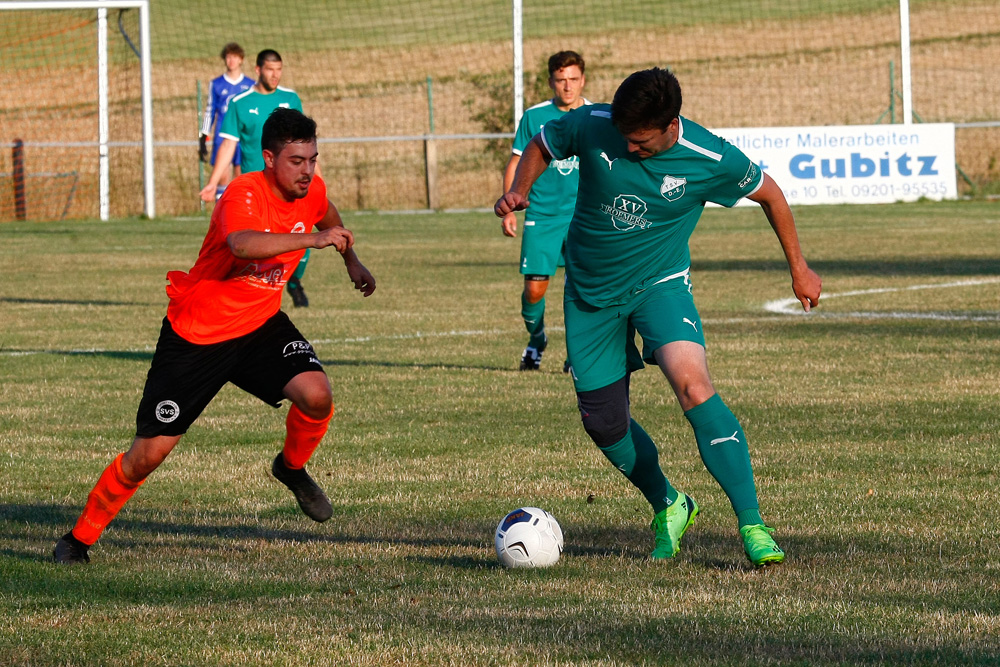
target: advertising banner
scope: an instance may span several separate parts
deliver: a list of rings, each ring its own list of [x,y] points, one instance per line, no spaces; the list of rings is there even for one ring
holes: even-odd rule
[[[954,199],[957,195],[954,125],[949,123],[933,124],[712,129],[712,131],[739,148],[777,182],[791,205],[855,203],[888,203],[903,201]]]

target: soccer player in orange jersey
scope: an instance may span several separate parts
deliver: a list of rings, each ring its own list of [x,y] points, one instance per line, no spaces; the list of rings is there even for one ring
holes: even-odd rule
[[[129,450],[115,458],[97,481],[75,526],[55,544],[55,561],[69,564],[89,562],[88,549],[135,491],[164,460],[206,406],[228,381],[277,408],[283,399],[290,399],[284,446],[272,463],[272,474],[293,492],[303,512],[318,523],[326,520],[333,514],[329,499],[303,468],[325,433],[333,412],[331,387],[313,348],[280,309],[282,289],[307,248],[334,247],[343,257],[349,277],[366,298],[375,291],[375,279],[355,255],[353,234],[344,228],[336,207],[328,200],[325,182],[315,174],[317,147],[315,122],[296,110],[278,108],[267,119],[261,137],[265,169],[235,178],[217,205],[196,263],[188,272],[174,271],[167,273],[169,303],[138,411],[136,436]]]

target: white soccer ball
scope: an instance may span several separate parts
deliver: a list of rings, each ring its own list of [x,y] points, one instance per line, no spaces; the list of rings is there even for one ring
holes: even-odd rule
[[[547,567],[557,562],[563,549],[563,537],[561,529],[553,515],[546,511],[535,507],[523,507],[510,512],[499,524],[495,532],[495,546],[499,562],[506,567]]]

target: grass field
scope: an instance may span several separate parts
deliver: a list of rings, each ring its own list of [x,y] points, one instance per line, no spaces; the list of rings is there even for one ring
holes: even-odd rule
[[[515,370],[525,337],[518,315],[517,241],[503,238],[491,214],[347,216],[359,254],[380,281],[371,299],[352,293],[338,257],[317,252],[305,280],[313,305],[291,316],[315,345],[333,384],[338,415],[309,467],[329,492],[336,514],[326,525],[310,522],[267,471],[283,435],[283,414],[228,386],[113,522],[83,567],[58,567],[48,561],[54,541],[71,526],[100,471],[131,441],[134,415],[164,309],[163,275],[191,265],[204,235],[203,219],[1,225],[6,270],[0,300],[0,665],[661,664],[692,665],[996,665],[1000,659],[1000,550],[997,545],[1000,444],[1000,205],[983,201],[869,207],[815,207],[796,210],[806,256],[824,279],[825,300],[810,317],[770,312],[764,304],[792,296],[780,251],[759,210],[708,210],[692,240],[695,293],[704,321],[714,382],[749,434],[764,514],[790,558],[780,567],[755,572],[744,559],[728,502],[699,460],[692,434],[660,373],[650,368],[633,378],[633,414],[659,444],[663,468],[676,486],[697,499],[703,511],[674,563],[650,564],[649,511],[639,495],[601,456],[581,428],[569,377],[562,374],[561,294],[557,279],[549,294],[550,351],[539,374]],[[555,513],[567,538],[563,559],[549,570],[509,571],[497,566],[492,531],[507,510],[533,504]]]

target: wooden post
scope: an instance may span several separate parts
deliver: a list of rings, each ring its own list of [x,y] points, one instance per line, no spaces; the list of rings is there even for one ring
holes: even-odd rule
[[[437,158],[436,141],[427,137],[424,141],[425,171],[426,175],[427,208],[434,210],[440,208],[437,181]]]
[[[12,154],[13,176],[13,184],[16,218],[19,220],[26,220],[26,200],[23,141],[17,137],[13,143]]]
[[[433,210],[440,208],[437,183],[437,158],[436,143],[433,137],[435,130],[432,77],[426,76],[428,107],[429,135],[424,141],[424,148],[426,183],[427,208]]]

